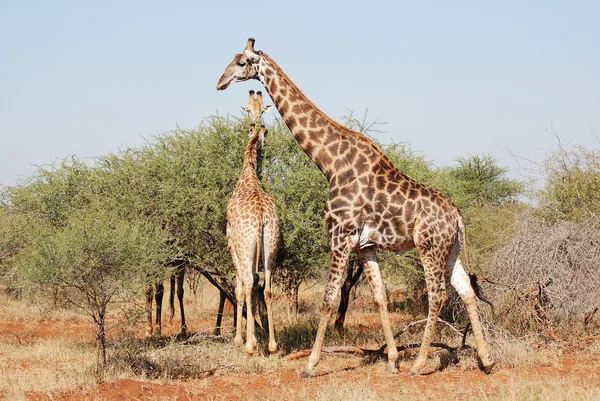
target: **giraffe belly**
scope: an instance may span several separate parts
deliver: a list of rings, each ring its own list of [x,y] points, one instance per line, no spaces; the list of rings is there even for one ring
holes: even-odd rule
[[[381,215],[372,213],[366,214],[363,213],[362,218],[357,220],[362,220],[362,223],[351,237],[351,243],[353,248],[358,249],[363,249],[369,247],[374,246],[380,249],[392,251],[399,253],[399,254],[415,247],[413,238],[408,234],[408,230],[399,222],[392,218],[388,219],[382,218]]]

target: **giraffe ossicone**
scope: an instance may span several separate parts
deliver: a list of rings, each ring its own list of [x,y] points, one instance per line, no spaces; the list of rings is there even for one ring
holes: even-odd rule
[[[217,85],[217,90],[225,90],[231,83],[255,79],[262,83],[298,143],[327,178],[330,184],[329,196],[325,206],[325,216],[329,231],[331,251],[330,275],[324,293],[317,335],[303,375],[310,376],[318,363],[328,321],[343,278],[350,251],[356,251],[362,264],[380,315],[388,350],[388,368],[396,372],[397,349],[388,314],[386,297],[376,256],[377,249],[400,252],[417,247],[424,268],[429,302],[428,318],[419,353],[408,374],[417,374],[425,364],[439,313],[447,298],[446,287],[448,283],[457,289],[466,306],[476,343],[477,354],[486,373],[490,372],[494,364],[487,347],[478,315],[475,292],[459,259],[461,236],[466,250],[466,238],[463,218],[459,208],[437,189],[419,183],[406,176],[395,167],[387,155],[369,138],[336,122],[313,104],[273,60],[265,53],[254,49],[255,40],[250,37],[243,52],[235,55],[233,60],[226,68]]]

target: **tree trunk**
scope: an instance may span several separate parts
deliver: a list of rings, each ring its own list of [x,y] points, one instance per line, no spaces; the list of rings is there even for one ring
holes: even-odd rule
[[[350,298],[350,294],[352,289],[357,283],[361,276],[363,271],[363,265],[359,262],[349,264],[346,278],[341,289],[341,298],[335,322],[334,327],[341,335],[344,329],[344,324]]]
[[[237,304],[234,294],[229,285],[225,285],[217,280],[208,272],[195,266],[192,267],[197,270],[212,284],[220,291],[224,293],[227,299],[231,302],[234,307],[234,328],[235,326],[235,321],[237,314],[236,312]],[[247,318],[246,310],[246,306],[244,303],[243,308],[243,317]],[[258,324],[255,319],[255,324],[259,325]],[[264,297],[263,299],[263,305],[264,303]]]
[[[107,360],[106,359],[106,346],[105,323],[105,318],[106,312],[104,307],[98,312],[98,316],[94,318],[95,322],[95,326],[96,348],[96,374],[97,378],[101,381],[105,370]]]

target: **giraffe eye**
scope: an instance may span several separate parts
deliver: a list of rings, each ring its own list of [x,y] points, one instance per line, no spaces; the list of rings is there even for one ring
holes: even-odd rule
[[[237,63],[239,67],[240,66],[242,67],[246,65],[246,63],[245,62],[241,62],[241,61]]]

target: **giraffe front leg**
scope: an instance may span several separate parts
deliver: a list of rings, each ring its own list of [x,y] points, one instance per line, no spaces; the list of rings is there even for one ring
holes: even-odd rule
[[[398,373],[396,362],[398,358],[398,353],[388,313],[386,298],[380,271],[379,266],[376,260],[376,252],[373,248],[368,250],[363,250],[359,252],[359,257],[364,266],[363,268],[371,289],[373,297],[379,311],[383,330],[388,350],[388,371],[392,373]]]
[[[302,377],[306,378],[314,375],[314,367],[319,363],[321,350],[326,332],[329,319],[334,302],[340,287],[343,275],[348,259],[349,251],[345,250],[341,251],[332,251],[332,259],[328,281],[328,283],[325,289],[321,309],[321,316],[314,344],[305,369],[302,374]]]

